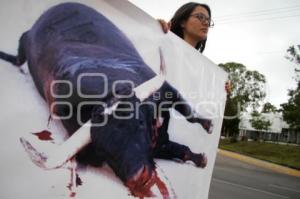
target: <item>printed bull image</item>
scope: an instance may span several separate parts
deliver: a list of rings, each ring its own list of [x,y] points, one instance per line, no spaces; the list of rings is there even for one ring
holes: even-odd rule
[[[41,96],[45,99],[52,115],[60,118],[70,137],[61,145],[59,154],[46,155],[38,152],[26,139],[21,138],[21,142],[31,157],[35,164],[45,169],[53,169],[61,167],[65,162],[74,156],[80,164],[96,166],[101,166],[105,161],[134,196],[141,197],[151,196],[150,189],[156,182],[157,176],[154,158],[169,159],[179,159],[184,162],[192,161],[196,167],[205,168],[208,160],[204,153],[194,153],[186,146],[171,141],[167,132],[170,118],[169,108],[173,108],[186,118],[188,122],[197,123],[203,127],[207,133],[211,133],[213,125],[211,120],[200,116],[186,101],[174,87],[164,80],[164,67],[163,53],[159,51],[161,60],[161,74],[156,74],[143,60],[129,39],[107,18],[95,10],[79,3],[64,3],[53,7],[46,11],[27,32],[22,35],[19,42],[18,55],[14,56],[0,51],[0,58],[10,62],[14,65],[19,67],[27,61],[30,73]]]

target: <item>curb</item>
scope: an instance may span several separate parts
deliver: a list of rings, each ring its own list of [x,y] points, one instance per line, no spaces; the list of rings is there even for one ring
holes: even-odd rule
[[[300,177],[300,171],[295,169],[290,168],[272,163],[261,160],[247,156],[243,155],[237,153],[224,150],[220,149],[218,149],[218,153],[221,155],[242,161],[256,166],[274,171],[278,173],[286,174],[291,176]]]

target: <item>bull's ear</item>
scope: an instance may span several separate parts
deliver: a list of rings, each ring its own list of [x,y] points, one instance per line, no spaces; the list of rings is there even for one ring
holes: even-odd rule
[[[104,103],[99,103],[93,108],[92,113],[92,118],[97,118],[101,117],[105,114],[109,114],[108,115],[112,114],[112,112],[116,110],[118,106],[121,101],[125,101],[133,97],[137,98],[134,95],[134,84],[130,81],[126,81],[120,80],[122,81],[116,81],[113,85],[111,94],[107,96],[107,97]]]
[[[112,92],[112,97],[118,99],[130,98],[130,97],[134,96],[134,91],[135,85],[133,81],[125,80],[118,80],[113,83]]]
[[[103,107],[99,107],[98,106],[97,111],[95,111],[95,114],[109,114],[116,109],[119,102],[133,97],[134,95],[134,83],[131,81],[124,80],[120,80],[115,82],[114,81],[111,94],[107,96],[107,99],[105,103],[106,104],[104,108]]]

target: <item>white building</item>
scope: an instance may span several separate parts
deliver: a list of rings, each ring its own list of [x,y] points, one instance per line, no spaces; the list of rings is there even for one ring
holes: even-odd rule
[[[259,139],[267,141],[284,142],[291,143],[300,144],[300,132],[296,132],[289,129],[289,125],[284,121],[283,120],[282,115],[279,113],[262,113],[262,116],[266,119],[270,121],[271,123],[270,129],[268,131],[258,130],[252,127],[250,120],[252,119],[251,114],[248,113],[244,113],[240,118],[239,129],[239,136],[241,137],[245,136],[250,139],[254,140],[258,140]]]

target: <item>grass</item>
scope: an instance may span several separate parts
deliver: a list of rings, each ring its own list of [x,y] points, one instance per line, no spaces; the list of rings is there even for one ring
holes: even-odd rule
[[[242,154],[259,159],[286,166],[296,169],[300,170],[300,146],[283,145],[270,143],[256,142],[243,142],[243,141],[232,143],[227,139],[222,139],[224,140],[220,140],[219,148],[222,149]]]

